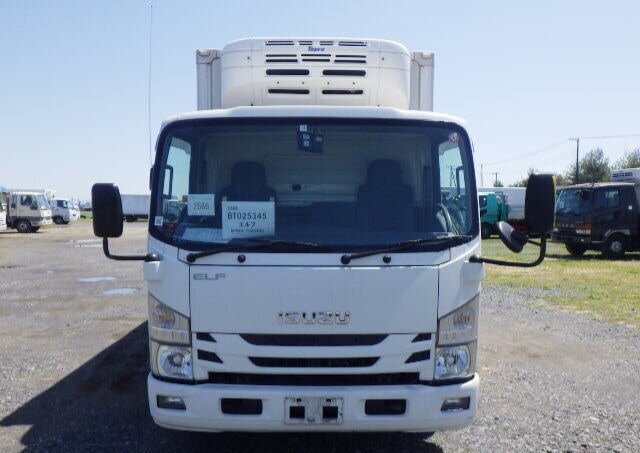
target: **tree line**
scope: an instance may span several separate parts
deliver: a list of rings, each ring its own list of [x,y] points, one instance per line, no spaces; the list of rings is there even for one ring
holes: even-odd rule
[[[616,169],[635,168],[640,167],[640,148],[628,151],[617,161],[613,163],[604,155],[604,151],[600,148],[595,148],[586,153],[579,161],[578,173],[579,183],[605,182],[610,180],[611,171]],[[556,173],[556,182],[557,186],[566,186],[576,183],[576,166],[575,163],[567,168],[564,173]],[[513,187],[526,187],[530,175],[538,171],[533,168],[529,168],[528,173],[526,177],[513,183]]]

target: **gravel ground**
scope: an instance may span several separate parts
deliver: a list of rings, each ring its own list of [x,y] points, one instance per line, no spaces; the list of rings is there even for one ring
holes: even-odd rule
[[[145,384],[147,370],[146,317],[146,296],[139,263],[113,262],[103,258],[99,243],[92,237],[90,223],[44,229],[35,234],[0,233],[0,451],[176,451],[294,451],[315,452],[376,451],[413,452],[464,451],[640,451],[640,334],[631,329],[595,320],[587,315],[556,311],[544,303],[545,291],[489,287],[483,291],[480,330],[479,370],[481,377],[480,411],[473,425],[461,431],[437,433],[427,440],[420,434],[329,434],[320,435],[208,434],[172,432],[155,426],[148,413]],[[140,253],[144,248],[145,224],[127,224],[124,237],[112,243],[114,253]]]

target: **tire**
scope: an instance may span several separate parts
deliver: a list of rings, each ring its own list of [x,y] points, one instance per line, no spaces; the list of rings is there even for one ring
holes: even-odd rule
[[[127,222],[133,222],[137,221],[137,217],[132,215],[128,215],[124,217]]]
[[[40,228],[39,226],[35,227],[37,226],[32,226],[30,230],[31,233],[36,233]]]
[[[21,219],[16,222],[15,227],[19,233],[27,233],[31,232],[31,225],[29,221],[27,220]]]
[[[619,259],[623,257],[626,251],[627,244],[626,237],[621,234],[612,234],[604,243],[602,252],[605,257],[612,259]]]
[[[58,225],[63,223],[63,219],[61,217],[57,216],[53,217],[53,220],[55,224],[59,224]]]
[[[62,224],[66,225],[70,223],[70,221],[68,221],[62,220],[61,223]]]
[[[572,256],[579,257],[583,255],[587,250],[587,246],[582,244],[572,243],[566,243],[565,245],[567,250]]]
[[[482,239],[486,239],[490,238],[491,234],[492,234],[493,230],[492,226],[486,223],[482,223],[481,226],[481,237]]]

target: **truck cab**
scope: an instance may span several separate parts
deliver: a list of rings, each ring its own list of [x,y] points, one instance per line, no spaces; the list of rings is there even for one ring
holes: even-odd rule
[[[390,431],[427,432],[461,428],[471,423],[477,410],[479,381],[476,364],[480,291],[485,262],[504,263],[480,257],[480,224],[472,145],[464,120],[432,112],[433,53],[411,51],[392,41],[327,38],[252,38],[233,42],[221,50],[197,50],[198,111],[167,118],[160,129],[152,171],[148,253],[142,256],[115,256],[109,252],[108,239],[122,235],[122,198],[115,184],[97,184],[92,188],[93,224],[107,257],[117,260],[141,259],[148,286],[150,371],[147,381],[150,412],[156,424],[173,429],[204,431]],[[547,219],[532,231],[547,231],[552,224],[554,183],[550,175],[545,187],[535,186],[534,194],[549,193],[550,204],[529,200],[533,220]],[[529,241],[504,223],[508,245],[518,252]],[[544,235],[539,259],[534,263],[506,265],[536,266],[544,258]]]
[[[52,223],[52,214],[50,205],[44,193],[34,192],[19,191],[10,193],[7,223],[10,228],[15,228],[21,233],[37,232],[41,227]]]
[[[640,249],[639,232],[640,184],[632,182],[610,182],[601,183],[580,184],[566,187],[561,191],[556,203],[556,222],[552,237],[554,241],[564,243],[570,254],[581,257],[588,249],[600,251],[609,258],[620,258],[628,251]]]
[[[4,194],[0,191],[0,231],[6,230],[7,228],[7,215],[6,206],[4,198]]]
[[[499,221],[508,221],[508,206],[504,194],[496,192],[480,192],[478,193],[481,221],[481,237],[484,239],[488,238],[497,231],[497,225]]]
[[[59,224],[68,224],[77,221],[79,217],[79,210],[75,206],[72,201],[66,199],[58,198],[48,200],[52,209],[52,219],[54,223]]]

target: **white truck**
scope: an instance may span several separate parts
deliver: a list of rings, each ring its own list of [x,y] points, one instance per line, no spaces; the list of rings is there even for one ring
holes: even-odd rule
[[[141,218],[148,219],[150,202],[150,195],[128,194],[122,194],[121,196],[124,219],[128,222],[134,222]]]
[[[479,379],[476,366],[480,284],[486,263],[532,266],[543,260],[546,235],[542,238],[539,258],[534,263],[509,263],[480,257],[479,212],[471,143],[463,120],[432,112],[433,53],[409,51],[398,43],[373,39],[303,38],[252,38],[233,42],[221,50],[197,50],[198,112],[177,115],[163,122],[152,171],[148,253],[143,256],[111,255],[108,239],[122,235],[122,209],[118,187],[108,183],[95,184],[92,190],[94,233],[103,239],[104,255],[115,260],[141,260],[148,285],[150,372],[147,383],[151,415],[157,424],[168,428],[202,431],[433,431],[460,428],[470,424],[477,410]],[[528,203],[532,231],[547,231],[553,227],[553,178],[547,175],[533,175]],[[502,238],[513,251],[520,251],[529,239],[501,223]]]
[[[7,213],[7,227],[16,229],[21,233],[37,232],[41,226],[52,224],[52,212],[48,201],[44,193],[32,191],[16,191],[9,194],[9,207]]]
[[[6,224],[7,215],[6,206],[8,205],[5,200],[5,194],[0,191],[0,231],[3,231],[7,229],[7,222]]]
[[[70,222],[74,222],[78,220],[80,215],[79,210],[73,203],[71,200],[62,198],[53,198],[49,200],[52,211],[52,219],[55,224],[69,224]]]

